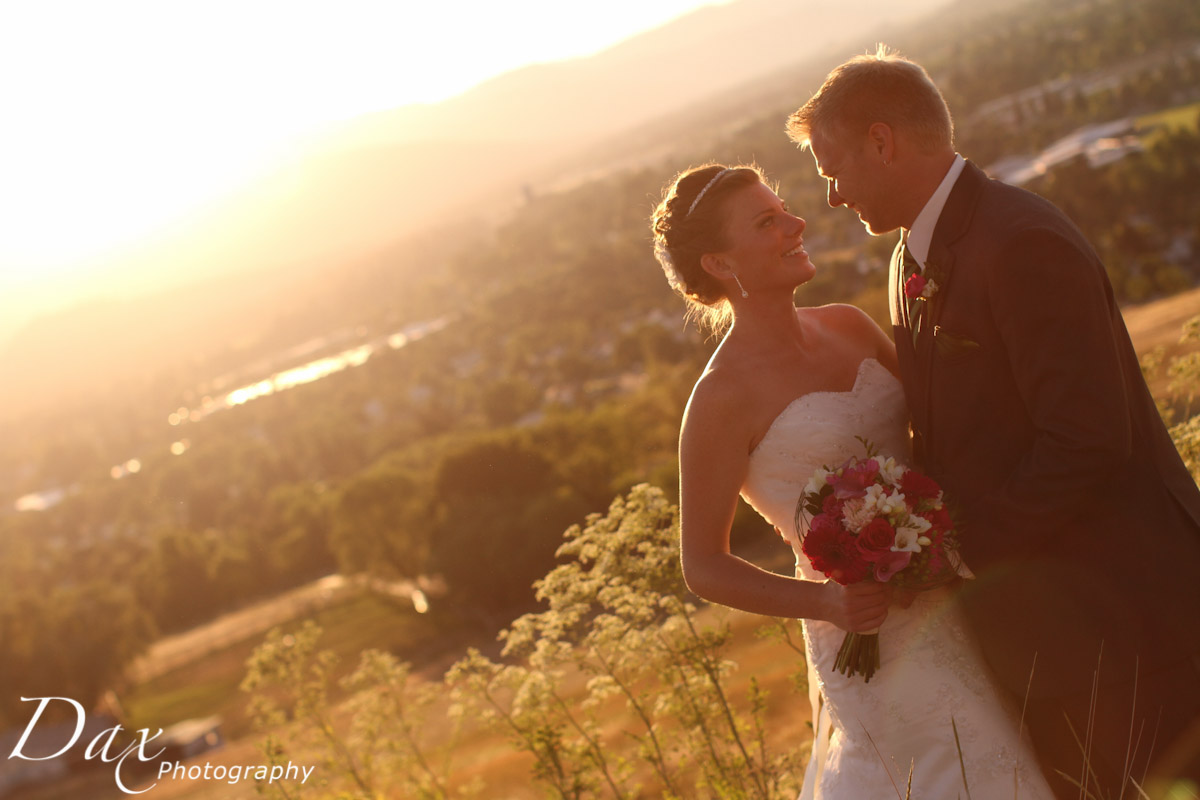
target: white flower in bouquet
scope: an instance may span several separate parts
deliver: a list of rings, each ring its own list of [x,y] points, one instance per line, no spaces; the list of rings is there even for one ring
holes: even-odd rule
[[[889,456],[880,464],[879,475],[885,482],[893,486],[898,486],[902,477],[907,470],[907,468],[896,461],[894,457]]]
[[[854,533],[858,533],[876,517],[876,509],[873,504],[868,504],[865,498],[853,498],[844,502],[842,518],[847,529]]]
[[[826,478],[831,472],[823,468],[818,468],[814,473],[807,483],[804,489],[804,494],[809,495],[817,495],[826,483]]]
[[[872,484],[866,488],[863,498],[867,505],[873,509],[879,509],[887,498],[886,490],[878,484]]]
[[[878,505],[880,513],[890,519],[897,517],[903,518],[908,515],[908,509],[905,497],[902,493],[897,492],[889,496],[885,496],[880,499]]]
[[[932,527],[928,521],[917,516],[913,515],[895,529],[895,541],[890,550],[897,552],[905,551],[919,553],[923,545],[928,545],[932,541],[923,535]]]

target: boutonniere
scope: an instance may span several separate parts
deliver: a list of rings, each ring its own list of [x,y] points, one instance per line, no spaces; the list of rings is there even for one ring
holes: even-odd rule
[[[932,279],[928,279],[920,273],[915,273],[909,277],[905,285],[904,290],[907,298],[911,299],[928,300],[937,292],[938,286],[937,282]]]
[[[933,263],[928,263],[923,273],[915,273],[909,277],[905,284],[904,289],[906,297],[910,299],[929,300],[937,293],[940,287],[939,279],[945,280],[941,269]]]

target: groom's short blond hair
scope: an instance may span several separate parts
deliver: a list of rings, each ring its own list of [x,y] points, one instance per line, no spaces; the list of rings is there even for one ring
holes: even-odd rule
[[[787,127],[789,137],[804,149],[810,145],[814,131],[854,139],[865,135],[872,124],[882,122],[909,135],[925,153],[953,146],[953,122],[944,98],[923,67],[879,44],[876,53],[857,56],[832,70],[819,90],[798,110],[789,117]]]

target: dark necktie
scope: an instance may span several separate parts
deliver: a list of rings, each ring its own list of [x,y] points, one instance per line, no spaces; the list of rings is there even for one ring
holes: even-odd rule
[[[902,287],[909,312],[909,320],[914,348],[916,345],[925,302],[917,297],[909,297],[907,291],[908,281],[911,276],[920,272],[920,266],[905,244],[902,249],[903,280]]]

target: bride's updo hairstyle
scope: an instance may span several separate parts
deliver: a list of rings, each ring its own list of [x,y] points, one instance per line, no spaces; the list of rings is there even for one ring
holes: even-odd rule
[[[672,288],[689,302],[689,317],[695,317],[701,326],[716,331],[722,330],[732,318],[732,312],[725,289],[719,281],[700,266],[703,254],[723,251],[727,246],[725,236],[725,201],[739,189],[765,181],[762,172],[755,166],[726,167],[719,164],[708,164],[681,172],[666,188],[663,199],[652,215],[655,254]]]

